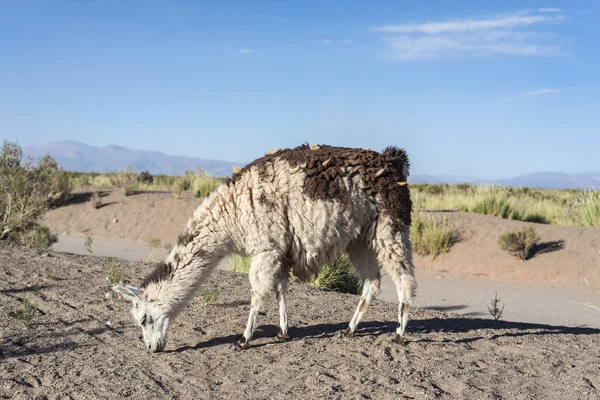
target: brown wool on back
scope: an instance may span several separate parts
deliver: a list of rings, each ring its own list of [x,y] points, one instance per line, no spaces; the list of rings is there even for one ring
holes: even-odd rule
[[[395,224],[409,226],[411,222],[411,213],[412,205],[408,185],[403,184],[407,181],[404,168],[408,170],[409,162],[406,152],[402,149],[390,146],[381,153],[369,150],[321,145],[311,147],[307,144],[291,149],[287,149],[256,159],[230,178],[227,184],[234,184],[248,171],[253,168],[257,168],[260,178],[267,177],[276,160],[283,160],[289,164],[291,168],[300,167],[306,174],[303,191],[310,199],[326,200],[347,201],[348,197],[347,189],[343,181],[345,177],[350,178],[359,173],[367,193],[373,196],[380,196],[379,202],[382,213],[391,217]]]

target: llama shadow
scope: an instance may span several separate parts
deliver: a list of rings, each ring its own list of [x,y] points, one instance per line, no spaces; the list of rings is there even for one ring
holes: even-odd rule
[[[406,343],[469,343],[481,340],[495,340],[503,337],[508,338],[512,337],[554,335],[600,335],[600,329],[581,327],[570,327],[503,321],[497,321],[479,318],[430,318],[421,320],[410,320],[407,326],[406,334]],[[332,323],[289,328],[290,339],[286,341],[280,341],[275,337],[280,328],[275,325],[264,325],[257,328],[249,348],[257,348],[265,346],[310,339],[340,340],[334,337],[336,333],[348,327],[348,322]],[[398,324],[390,322],[364,321],[354,334],[355,338],[371,336],[376,337],[384,335],[392,335],[395,331]],[[190,350],[196,350],[225,345],[231,345],[242,337],[241,330],[239,334],[217,337],[199,343],[193,346],[184,346],[164,352],[178,353]],[[454,338],[438,338],[440,333],[462,334],[468,337]],[[478,334],[483,330],[494,330],[499,332],[489,337],[485,337]],[[261,342],[260,339],[272,339],[267,342]],[[471,331],[476,335],[468,335]]]
[[[561,250],[564,248],[565,240],[559,240],[557,241],[553,241],[538,243],[531,247],[529,255],[529,259],[530,259],[540,254],[548,253]]]

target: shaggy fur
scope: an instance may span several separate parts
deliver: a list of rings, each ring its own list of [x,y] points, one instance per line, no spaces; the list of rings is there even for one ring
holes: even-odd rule
[[[164,264],[147,277],[141,288],[117,288],[136,304],[133,312],[137,319],[150,315],[170,321],[186,306],[221,259],[232,253],[248,255],[252,258],[249,274],[252,291],[251,309],[243,338],[236,345],[238,349],[247,346],[254,332],[258,312],[269,297],[275,295],[279,303],[281,328],[278,337],[287,338],[286,288],[290,270],[300,280],[307,281],[318,274],[323,264],[334,262],[345,250],[358,274],[364,281],[363,292],[356,310],[344,335],[352,335],[370,303],[380,290],[381,269],[396,283],[399,301],[399,322],[396,339],[402,341],[415,286],[411,244],[409,236],[412,206],[408,186],[409,162],[405,151],[391,146],[379,154],[375,151],[327,146],[304,146],[280,151],[255,160],[214,191],[197,209]],[[163,348],[166,338],[158,332],[152,337],[162,345],[155,346],[147,340],[150,350]]]

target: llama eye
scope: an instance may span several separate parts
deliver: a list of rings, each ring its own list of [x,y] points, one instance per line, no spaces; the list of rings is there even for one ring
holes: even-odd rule
[[[144,315],[140,322],[141,325],[144,325],[146,321],[146,315]]]

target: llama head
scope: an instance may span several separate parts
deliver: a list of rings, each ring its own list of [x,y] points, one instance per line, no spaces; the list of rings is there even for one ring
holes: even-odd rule
[[[148,301],[144,298],[142,289],[134,286],[117,284],[112,288],[115,292],[121,294],[124,299],[132,304],[131,313],[137,324],[141,327],[144,341],[149,351],[154,352],[158,352],[164,349],[166,342],[167,331],[170,323],[170,316],[157,302]]]

